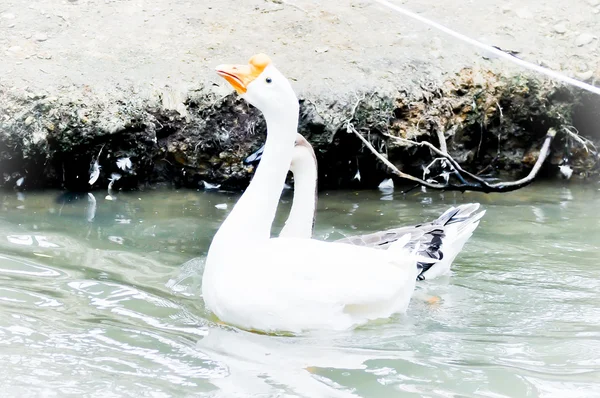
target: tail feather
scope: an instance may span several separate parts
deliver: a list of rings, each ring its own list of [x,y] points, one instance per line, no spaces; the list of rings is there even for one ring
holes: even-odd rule
[[[353,236],[341,239],[336,242],[385,249],[392,249],[397,256],[399,250],[403,250],[407,253],[411,252],[417,259],[418,279],[429,279],[448,272],[452,262],[472,235],[486,211],[477,212],[481,205],[477,203],[469,203],[448,209],[434,221],[416,225],[387,230],[365,235]]]
[[[433,223],[437,225],[449,225],[462,222],[468,220],[475,211],[479,209],[480,205],[479,203],[471,203],[469,204],[461,205],[457,207],[452,207],[444,212],[441,216],[436,219]]]
[[[390,256],[391,261],[400,267],[406,267],[409,272],[414,272],[412,278],[418,279],[418,277],[423,271],[421,264],[425,262],[427,264],[431,263],[432,259],[423,255],[420,251],[421,244],[418,240],[414,242],[410,233],[409,233],[402,236],[396,241],[392,243],[388,246],[387,252]]]
[[[479,209],[480,205],[476,203],[463,205],[456,208],[452,208],[447,211],[433,223],[444,226],[443,234],[435,241],[435,245],[430,246],[429,251],[438,258],[437,262],[429,264],[423,264],[423,272],[419,275],[419,279],[430,279],[448,272],[452,263],[456,257],[461,251],[479,224],[480,220],[485,214],[485,210],[475,213]]]

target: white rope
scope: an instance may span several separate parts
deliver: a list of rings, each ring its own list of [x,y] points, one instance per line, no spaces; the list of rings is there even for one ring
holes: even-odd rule
[[[557,80],[565,82],[580,88],[594,93],[600,95],[600,88],[572,78],[560,73],[520,59],[513,56],[492,46],[489,46],[467,36],[452,30],[442,25],[421,16],[417,14],[402,8],[385,0],[373,0],[376,2],[393,10],[424,23],[467,43],[494,54],[502,58],[526,68],[543,74]]]

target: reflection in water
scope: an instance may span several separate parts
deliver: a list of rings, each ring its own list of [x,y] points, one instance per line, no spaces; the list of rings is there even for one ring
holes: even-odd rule
[[[44,247],[48,248],[49,247],[59,247],[59,245],[49,242],[45,236],[23,235],[10,235],[5,238],[11,243],[19,245],[34,246]]]
[[[44,194],[7,192],[0,197],[0,377],[11,396],[140,396],[142,391],[146,396],[291,397],[487,396],[491,397],[542,396],[580,397],[597,395],[600,377],[600,270],[597,265],[600,242],[598,217],[589,216],[600,203],[600,191],[573,185],[568,188],[538,186],[511,193],[486,195],[413,191],[405,196],[387,186],[372,192],[332,192],[320,194],[316,234],[325,240],[433,219],[449,205],[478,200],[488,211],[476,233],[456,262],[452,276],[419,284],[417,296],[437,295],[442,300],[434,305],[414,299],[407,314],[342,333],[324,333],[294,337],[253,334],[217,324],[205,310],[200,293],[205,255],[212,236],[234,204],[237,196],[226,192],[156,191],[144,193]],[[274,231],[279,231],[290,205],[291,192],[285,193]]]
[[[94,220],[96,212],[97,207],[97,203],[95,197],[93,193],[88,193],[88,206],[86,210],[87,222],[91,222]]]
[[[212,328],[207,336],[198,343],[197,348],[213,360],[223,364],[227,369],[226,377],[213,377],[212,382],[219,387],[224,396],[241,396],[249,391],[265,394],[272,394],[275,388],[278,393],[297,394],[309,397],[321,396],[336,397],[357,397],[350,390],[325,379],[318,377],[320,369],[366,370],[366,361],[378,359],[394,359],[396,355],[375,350],[335,347],[335,336],[325,334],[318,337],[295,339],[287,337],[268,336],[223,328]]]

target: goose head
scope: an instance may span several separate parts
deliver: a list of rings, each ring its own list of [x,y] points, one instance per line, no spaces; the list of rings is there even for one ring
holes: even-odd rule
[[[217,66],[216,73],[229,82],[242,98],[260,110],[267,118],[271,116],[284,115],[297,118],[299,106],[298,101],[289,81],[273,64],[270,58],[264,54],[257,54],[250,58],[247,64],[224,64]]]
[[[303,170],[312,169],[317,167],[317,162],[314,150],[310,143],[300,134],[297,134],[290,169],[294,175],[297,175],[299,171]]]
[[[316,168],[317,162],[314,150],[312,146],[299,132],[296,136],[294,150],[290,167],[290,170],[295,174],[300,170],[312,167]],[[243,160],[245,164],[253,164],[257,163],[261,160],[265,145],[263,145],[256,151]]]

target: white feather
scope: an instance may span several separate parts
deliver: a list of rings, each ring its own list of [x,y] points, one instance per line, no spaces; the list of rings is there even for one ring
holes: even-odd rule
[[[559,169],[564,178],[569,179],[570,179],[573,173],[573,169],[568,165],[562,165],[558,167],[560,168]]]
[[[100,172],[101,167],[98,162],[97,160],[93,163],[92,170],[90,174],[89,185],[92,185],[98,180]]]
[[[132,167],[132,163],[129,157],[124,157],[117,160],[116,163],[119,169],[126,171],[130,170]]]
[[[219,189],[221,185],[222,184],[213,184],[203,180],[202,181],[204,188],[204,189],[208,190]]]
[[[394,188],[394,183],[392,179],[390,178],[386,179],[385,179],[379,184],[378,188],[381,190],[389,190]]]
[[[112,189],[114,182],[119,180],[122,176],[118,173],[112,173],[110,178],[109,181],[110,181],[108,187],[109,192]]]

